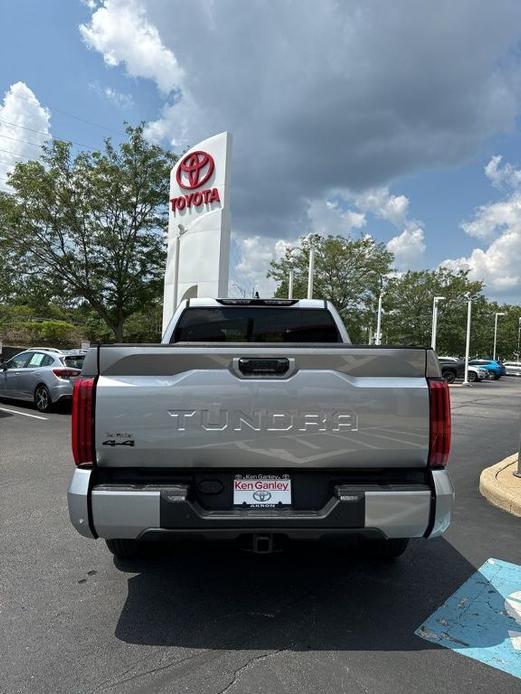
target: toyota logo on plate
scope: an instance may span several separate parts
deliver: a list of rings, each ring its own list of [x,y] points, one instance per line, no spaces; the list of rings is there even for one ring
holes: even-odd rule
[[[209,154],[203,151],[196,151],[188,154],[182,159],[177,168],[176,175],[176,179],[179,186],[186,189],[193,189],[198,188],[208,181],[214,171],[215,166],[213,157]]]
[[[272,496],[270,492],[266,491],[257,491],[253,493],[253,497],[256,501],[261,502],[265,502],[270,500]]]

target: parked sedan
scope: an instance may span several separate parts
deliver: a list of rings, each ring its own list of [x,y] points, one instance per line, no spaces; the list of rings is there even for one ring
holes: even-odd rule
[[[73,382],[80,374],[84,353],[74,352],[64,352],[60,350],[36,348],[19,353],[0,366],[0,397],[32,401],[40,412],[47,412],[54,404],[71,398]]]
[[[521,376],[521,361],[508,361],[503,363],[506,371],[506,375]]]
[[[469,364],[487,369],[495,380],[499,380],[506,372],[504,365],[500,362],[496,360],[489,359],[483,358],[477,358],[471,360]]]

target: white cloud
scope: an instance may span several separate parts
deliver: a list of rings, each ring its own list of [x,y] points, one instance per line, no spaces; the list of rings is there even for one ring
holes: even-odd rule
[[[343,210],[337,202],[330,200],[314,200],[309,202],[307,211],[308,225],[310,233],[317,233],[323,235],[341,235],[348,236],[352,229],[360,229],[366,225],[365,214],[351,210]]]
[[[272,297],[276,288],[276,283],[271,279],[266,278],[271,262],[284,256],[290,245],[287,241],[280,239],[270,243],[263,237],[257,235],[250,237],[240,237],[236,239],[235,244],[239,254],[239,259],[235,267],[231,267],[231,279],[230,288],[232,296],[243,292],[249,297],[255,289],[263,297]]]
[[[0,106],[0,156],[0,187],[5,188],[7,176],[18,162],[38,158],[41,153],[41,147],[50,137],[50,113],[48,109],[42,106],[32,90],[23,82],[18,82],[11,85],[5,94],[3,102]]]
[[[493,157],[485,168],[485,173],[493,185],[514,188],[500,201],[479,207],[472,221],[461,224],[465,232],[471,236],[491,241],[487,248],[475,248],[468,257],[445,260],[442,265],[449,268],[469,270],[470,279],[485,281],[488,290],[498,295],[508,294],[519,301],[521,289],[521,190],[521,172],[508,163],[501,166],[502,157]]]
[[[97,82],[89,83],[89,89],[99,96],[106,99],[121,109],[129,109],[135,104],[131,94],[121,92],[111,87],[107,86],[104,87]]]
[[[404,224],[408,212],[409,204],[409,199],[403,195],[396,196],[390,193],[387,187],[376,188],[370,189],[359,195],[355,196],[354,200],[356,205],[365,212],[370,212],[379,218],[389,222],[395,226],[398,227]]]
[[[167,93],[179,86],[183,79],[183,73],[173,52],[163,45],[157,28],[148,21],[144,6],[135,0],[105,0],[104,4],[94,11],[89,24],[80,25],[80,31],[85,42],[89,47],[102,53],[106,64],[113,67],[124,63],[130,76],[148,78],[154,80],[161,91]]]
[[[521,170],[516,168],[509,163],[502,165],[501,164],[503,158],[500,154],[491,158],[491,159],[485,167],[485,173],[494,186],[499,188],[504,187],[519,188],[521,185]]]
[[[247,11],[237,2],[198,0],[131,0],[105,0],[82,30],[85,41],[111,65],[124,64],[130,75],[150,78],[165,92],[175,89],[176,103],[169,102],[148,129],[149,136],[181,147],[225,129],[234,133],[233,172],[234,222],[240,230],[277,237],[297,237],[310,200],[328,200],[336,189],[356,193],[385,187],[396,177],[425,169],[461,163],[474,153],[484,138],[513,128],[521,107],[519,56],[515,50],[520,36],[521,4],[516,0],[498,0],[494,3],[463,2],[411,3],[407,0],[395,0],[382,12],[378,2],[323,0],[319,6],[311,0],[248,4]],[[406,197],[396,196],[380,209],[383,217],[403,230],[399,220],[407,215]]]
[[[395,255],[395,267],[403,271],[417,268],[421,262],[424,253],[426,248],[424,240],[424,232],[422,228],[412,222],[402,233],[392,238],[387,244],[387,249]]]

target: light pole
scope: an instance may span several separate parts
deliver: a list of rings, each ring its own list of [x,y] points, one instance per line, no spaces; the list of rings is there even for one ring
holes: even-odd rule
[[[517,352],[517,357],[518,361],[521,360],[521,354],[520,350],[521,340],[521,317],[519,317],[518,324],[518,331]]]
[[[288,289],[288,299],[292,299],[293,297],[293,291],[294,275],[294,271],[292,268],[289,270]]]
[[[466,341],[465,352],[465,365],[463,385],[469,385],[468,376],[469,355],[470,343],[471,322],[472,304],[472,300],[470,296],[468,296],[467,313]]]
[[[496,312],[495,315],[494,337],[493,358],[494,361],[496,358],[497,336],[498,318],[499,316],[503,316],[506,314],[503,312]]]
[[[377,322],[375,341],[375,345],[380,345],[382,339],[381,328],[382,306],[383,290],[381,290],[378,301]]]
[[[313,296],[313,283],[314,263],[315,249],[311,246],[310,248],[309,257],[308,280],[308,285],[307,298],[312,300]]]
[[[435,296],[433,300],[432,324],[431,341],[431,346],[433,350],[436,350],[436,339],[437,329],[438,309],[438,305],[439,301],[445,300],[445,297],[441,296]]]
[[[180,243],[181,236],[185,234],[189,230],[183,225],[178,223],[178,233],[175,238],[175,259],[174,264],[173,293],[173,302],[174,312],[177,308],[178,298],[178,289],[179,267]]]

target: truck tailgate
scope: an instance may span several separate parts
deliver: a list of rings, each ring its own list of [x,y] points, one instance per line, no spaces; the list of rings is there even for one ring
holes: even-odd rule
[[[346,345],[313,347],[241,345],[222,347],[217,344],[192,346],[180,344],[160,346],[109,346],[100,348],[98,356],[93,349],[86,359],[83,375],[97,375],[95,410],[96,425],[95,438],[97,465],[110,467],[201,468],[365,468],[424,467],[427,462],[429,442],[429,397],[426,379],[426,351],[422,349],[394,348],[358,348]],[[246,375],[237,367],[239,359],[276,359],[286,360],[290,364],[286,374],[279,375]]]

